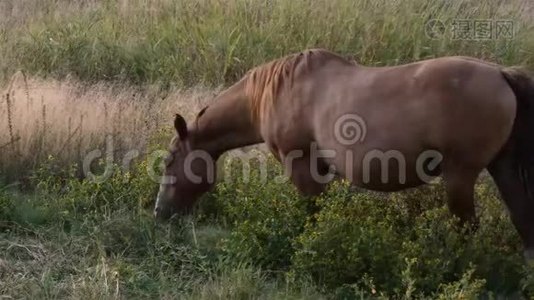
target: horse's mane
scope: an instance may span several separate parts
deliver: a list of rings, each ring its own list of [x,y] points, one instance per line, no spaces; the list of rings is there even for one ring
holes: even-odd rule
[[[249,71],[245,77],[245,92],[250,101],[251,112],[254,120],[260,121],[264,119],[267,113],[275,104],[276,97],[279,93],[281,88],[291,88],[296,77],[312,71],[323,64],[323,63],[332,59],[341,60],[345,62],[352,63],[338,55],[329,51],[321,49],[313,49],[289,55],[272,61],[259,66]]]

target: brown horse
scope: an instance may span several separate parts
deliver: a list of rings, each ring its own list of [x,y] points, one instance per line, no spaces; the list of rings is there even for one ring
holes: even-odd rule
[[[231,149],[264,142],[285,168],[293,183],[304,195],[318,195],[334,175],[347,179],[356,186],[379,191],[397,191],[426,183],[440,173],[445,181],[449,209],[463,221],[475,221],[474,184],[480,172],[487,167],[497,185],[530,257],[534,257],[534,199],[531,189],[534,185],[533,165],[534,135],[528,131],[534,129],[534,82],[525,73],[468,57],[445,57],[390,67],[369,67],[358,65],[326,50],[309,50],[264,64],[252,70],[238,82],[220,94],[212,105],[203,109],[189,126],[179,114],[174,121],[178,137],[173,139],[155,210],[156,217],[167,218],[173,214],[188,211],[199,196],[210,189],[214,180],[215,161],[225,152]]]

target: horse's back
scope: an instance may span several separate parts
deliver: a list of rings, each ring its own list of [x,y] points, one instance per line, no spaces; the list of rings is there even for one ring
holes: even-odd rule
[[[355,156],[352,177],[359,181],[366,155],[374,151],[401,153],[407,164],[414,166],[420,154],[429,149],[436,150],[449,160],[475,168],[484,168],[508,139],[514,121],[516,105],[514,94],[502,76],[500,68],[496,65],[472,58],[460,57],[443,57],[399,66],[375,68],[359,66],[341,70],[326,70],[317,76],[315,88],[310,82],[308,94],[298,96],[306,102],[307,116],[302,116],[302,124],[312,123],[313,138],[321,148],[334,150],[339,153],[346,153],[349,149]],[[339,125],[344,116],[358,117],[360,122],[358,130],[365,131],[365,138],[348,145],[339,142]],[[326,160],[338,166],[343,176],[347,173],[344,155]],[[392,186],[383,186],[386,190]],[[416,180],[410,185],[416,185]]]

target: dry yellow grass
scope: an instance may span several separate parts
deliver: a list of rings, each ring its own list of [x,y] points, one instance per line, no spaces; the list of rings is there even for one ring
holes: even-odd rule
[[[173,115],[179,112],[190,118],[213,97],[215,91],[205,88],[197,88],[185,90],[174,89],[164,94],[153,87],[135,87],[105,83],[89,85],[70,79],[58,81],[27,78],[20,72],[13,77],[10,85],[1,93],[0,116],[7,116],[0,119],[0,174],[8,174],[8,171],[19,175],[26,173],[24,169],[32,169],[49,156],[57,157],[64,163],[80,162],[87,153],[93,150],[109,151],[106,147],[106,141],[111,141],[118,161],[123,154],[132,150],[144,151],[152,134],[163,127],[171,125]]]

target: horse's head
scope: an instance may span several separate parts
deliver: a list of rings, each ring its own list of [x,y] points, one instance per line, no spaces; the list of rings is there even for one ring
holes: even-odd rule
[[[182,116],[176,115],[174,126],[178,135],[171,142],[168,156],[165,161],[165,170],[161,179],[159,191],[154,212],[155,217],[159,219],[167,219],[176,213],[181,214],[189,212],[198,198],[210,189],[213,184],[215,175],[215,163],[209,154],[205,151],[192,149],[192,138],[189,133],[186,122]]]

